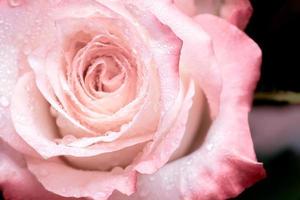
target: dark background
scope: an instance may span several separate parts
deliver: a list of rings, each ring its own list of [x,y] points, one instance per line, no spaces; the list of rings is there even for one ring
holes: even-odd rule
[[[253,15],[246,30],[247,34],[256,41],[261,48],[263,53],[263,58],[261,78],[257,90],[260,91],[289,90],[300,92],[300,77],[299,79],[300,56],[300,0],[251,0],[254,10]]]
[[[257,92],[284,91],[291,91],[300,92],[300,38],[300,0],[251,0],[254,9],[254,13],[246,30],[247,34],[256,41],[263,51],[263,58],[261,78],[257,88]],[[259,161],[264,162],[267,173],[267,178],[243,192],[236,200],[300,200],[300,156],[291,150],[287,149],[271,157],[264,157],[257,152]],[[255,101],[255,105],[262,102]],[[267,104],[275,104],[271,102],[267,102]]]

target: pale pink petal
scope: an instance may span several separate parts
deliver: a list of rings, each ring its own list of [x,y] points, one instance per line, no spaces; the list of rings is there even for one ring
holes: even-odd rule
[[[180,200],[184,199],[199,200],[197,199],[206,200],[219,200],[228,199],[237,195],[247,187],[251,186],[253,182],[260,179],[264,176],[262,164],[260,164],[232,154],[228,156],[223,155],[223,158],[214,158],[214,154],[207,153],[206,155],[198,154],[190,157],[183,158],[168,164],[154,174],[148,175],[138,175],[137,192],[129,197],[115,191],[109,200],[142,200],[165,199]]]
[[[200,143],[203,138],[204,138],[208,128],[209,127],[211,122],[211,118],[209,116],[208,106],[200,86],[197,84],[195,84],[195,93],[192,100],[192,106],[190,109],[187,120],[185,132],[181,140],[180,145],[172,155],[172,156],[168,162],[171,162],[186,155],[187,153],[192,151],[197,144]],[[181,75],[182,79],[185,79],[184,75]],[[190,77],[186,77],[187,79]]]
[[[64,162],[56,159],[56,161],[46,160],[42,160],[27,158],[28,168],[37,178],[46,189],[50,191],[65,197],[87,197],[95,199],[107,199],[115,189],[125,194],[130,195],[135,191],[136,173],[130,169],[116,168],[109,172],[99,171],[92,171],[76,169],[69,166]]]
[[[220,69],[218,68],[210,36],[205,32],[198,23],[178,10],[174,4],[169,4],[156,0],[154,0],[155,3],[152,2],[136,1],[142,6],[154,13],[159,20],[170,27],[175,34],[183,41],[183,45],[180,58],[180,71],[191,75],[193,79],[195,79],[201,87],[208,101],[210,108],[210,114],[214,117],[218,113],[221,85]]]
[[[46,200],[70,200],[76,198],[65,198],[50,192],[45,189],[28,170],[26,166],[25,160],[23,158],[21,154],[14,150],[5,143],[0,140],[0,188],[2,189],[3,193],[5,199],[18,200],[28,199],[35,200],[45,199]]]
[[[235,27],[227,23],[224,20],[209,14],[196,17],[195,20],[209,33],[213,40],[214,49],[221,71],[223,83],[221,97],[222,105],[233,106],[239,105],[249,112],[249,106],[252,101],[253,90],[255,89],[260,73],[261,55],[261,51],[257,44],[251,40],[248,36]],[[212,22],[216,25],[211,26]]]
[[[129,11],[133,14],[135,18],[146,30],[150,37],[150,47],[149,47],[155,61],[156,66],[158,70],[159,77],[160,91],[160,102],[162,105],[162,114],[168,110],[169,110],[175,100],[179,90],[179,84],[180,80],[179,67],[180,56],[182,45],[182,40],[175,35],[171,29],[167,26],[163,24],[154,16],[150,12],[137,10],[135,7],[128,7]]]
[[[136,159],[137,164],[136,169],[140,172],[149,174],[153,173],[165,164],[170,158],[175,151],[179,146],[185,132],[189,112],[192,105],[192,99],[195,92],[194,83],[192,82],[185,86],[181,85],[180,91],[178,96],[174,104],[172,105],[173,109],[169,110],[166,114],[162,120],[158,129],[154,136],[153,141],[148,144],[143,151],[140,157]],[[171,117],[173,116],[178,116],[175,118]]]
[[[139,144],[129,146],[120,150],[107,153],[102,153],[99,155],[94,156],[90,157],[84,157],[64,156],[64,157],[72,167],[75,167],[79,169],[92,170],[108,171],[115,167],[125,167],[130,165],[134,159],[143,149],[145,145],[145,143],[137,143]],[[114,144],[117,145],[119,144]]]
[[[35,150],[31,147],[17,134],[11,119],[10,109],[8,108],[4,109],[0,109],[1,114],[0,119],[1,120],[0,127],[1,129],[0,133],[0,137],[3,141],[7,142],[10,146],[22,153],[28,155],[32,156],[39,157],[39,156]]]
[[[160,78],[161,91],[162,117],[158,128],[154,135],[153,141],[143,150],[143,154],[136,161],[138,164],[137,168],[140,172],[147,173],[152,173],[169,160],[171,156],[178,147],[185,131],[185,123],[187,120],[189,111],[191,104],[191,99],[194,94],[193,83],[182,83],[180,90],[179,87],[179,70],[178,66],[179,62],[179,52],[181,45],[181,41],[172,33],[170,28],[162,24],[154,17],[150,15],[146,15],[147,11],[140,12],[136,8],[129,4],[128,8],[137,20],[140,23],[144,26],[150,37],[150,47],[155,60]],[[158,33],[157,29],[164,30],[159,32]],[[173,124],[174,121],[176,125]]]
[[[36,35],[40,35],[42,31],[38,25],[45,17],[38,17],[39,21],[36,21],[37,17],[42,11],[44,14],[46,9],[44,1],[43,3],[39,1],[23,2],[18,6],[13,7],[7,4],[7,1],[2,0],[0,3],[0,50],[0,80],[1,84],[0,91],[0,130],[1,128],[0,137],[21,152],[32,155],[36,154],[16,133],[13,127],[9,110],[11,98],[18,76],[28,70],[28,65],[22,54],[30,50],[29,45],[33,46],[37,45],[35,39]]]
[[[70,125],[81,132],[88,134],[94,134],[94,132],[80,124],[80,123],[63,110],[61,104],[56,97],[53,89],[51,86],[50,82],[45,72],[45,67],[50,64],[51,65],[56,66],[59,64],[61,64],[61,60],[59,60],[59,52],[52,52],[52,54],[48,57],[47,58],[48,51],[52,48],[48,46],[44,48],[42,48],[36,49],[28,58],[29,63],[35,74],[35,81],[38,88],[40,92],[43,96],[55,110],[67,120]]]
[[[54,123],[54,119],[50,117],[50,112],[49,105],[41,95],[35,86],[33,74],[28,73],[19,79],[15,89],[11,104],[11,115],[14,126],[19,135],[34,149],[38,151],[42,151],[42,149],[47,148],[47,140],[53,139],[57,137],[57,133],[56,127]],[[41,140],[38,139],[41,138]]]

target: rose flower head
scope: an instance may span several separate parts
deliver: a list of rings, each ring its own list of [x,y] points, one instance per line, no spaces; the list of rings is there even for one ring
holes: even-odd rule
[[[126,199],[172,200],[189,199],[193,200],[224,199],[233,197],[264,176],[264,168],[256,160],[248,124],[248,115],[252,100],[252,94],[259,76],[261,53],[259,47],[240,30],[249,19],[250,4],[236,4],[230,1],[230,6],[224,1],[206,1],[223,12],[202,11],[192,15],[187,13],[180,2],[165,0],[39,0],[25,1],[0,1],[0,58],[1,80],[0,151],[0,184],[5,198],[14,200],[29,199],[82,199],[109,200]],[[235,21],[237,14],[243,17],[243,21]],[[210,14],[224,13],[228,14],[216,16]]]

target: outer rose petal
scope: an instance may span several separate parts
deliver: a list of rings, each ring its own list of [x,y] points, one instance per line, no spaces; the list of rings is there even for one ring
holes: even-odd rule
[[[205,13],[209,13],[214,15],[219,16],[225,19],[229,22],[235,25],[241,29],[245,28],[248,22],[252,12],[252,7],[249,0],[174,0],[175,5],[186,14],[192,17],[201,14]]]
[[[248,23],[252,13],[252,7],[249,1],[247,0],[225,0],[225,2],[220,11],[220,16],[225,19],[229,22],[235,25],[241,29],[245,29]]]
[[[195,94],[194,82],[188,84],[186,94],[181,91],[186,89],[181,88],[180,94],[177,100],[173,106],[176,113],[172,112],[167,114],[165,119],[161,122],[159,129],[154,137],[153,142],[149,143],[145,148],[142,153],[140,158],[137,159],[137,164],[136,168],[139,172],[143,173],[152,174],[165,164],[170,158],[177,148],[178,148],[185,133],[188,134],[193,134],[185,132],[189,113],[192,106],[193,100],[192,100]],[[177,119],[169,121],[170,115],[177,115]],[[171,128],[168,127],[171,126]]]
[[[52,193],[44,189],[40,183],[36,179],[28,170],[26,166],[25,162],[20,153],[17,152],[10,147],[5,143],[0,140],[0,187],[3,191],[5,199],[10,200],[21,200],[25,199],[38,200],[42,199],[49,200],[70,200],[76,198],[65,198]]]
[[[206,14],[208,15],[202,15],[195,18],[196,20],[212,38],[214,48],[218,63],[221,69],[223,83],[221,97],[221,104],[235,106],[240,106],[249,111],[251,102],[252,104],[252,95],[260,75],[261,51],[257,45],[245,34],[225,21],[212,15]],[[213,22],[215,26],[211,26]]]
[[[169,199],[176,200],[181,200],[185,199],[190,200],[223,200],[237,195],[246,187],[250,186],[253,182],[251,181],[259,179],[263,176],[263,173],[256,173],[262,170],[262,165],[233,155],[223,158],[211,159],[215,155],[207,153],[206,156],[196,154],[191,157],[186,157],[171,163],[160,169],[157,173],[150,175],[141,175],[138,177],[137,192],[129,197],[125,196],[118,192],[113,193],[109,200],[161,200]],[[199,161],[191,159],[193,157]]]
[[[204,93],[210,107],[210,113],[213,118],[218,113],[219,105],[219,97],[221,89],[221,78],[218,66],[217,65],[211,39],[207,33],[195,21],[178,10],[174,4],[162,2],[158,0],[154,0],[155,3],[138,0],[139,1],[133,1],[144,7],[150,10],[161,22],[169,26],[178,37],[183,40],[183,45],[180,58],[180,71],[190,74],[197,81],[201,80],[199,84]]]
[[[222,78],[223,82],[221,97],[220,111],[216,119],[213,123],[202,145],[193,153],[183,158],[170,163],[153,175],[143,176],[139,179],[138,188],[139,192],[128,199],[186,199],[196,200],[225,199],[233,197],[240,193],[244,188],[249,186],[259,179],[263,178],[265,174],[262,164],[257,163],[253,149],[252,142],[248,125],[248,113],[250,108],[253,91],[258,78],[261,53],[258,47],[244,34],[235,27],[227,23],[223,20],[210,15],[204,15],[196,19],[211,36],[218,61],[221,67]],[[125,197],[116,194],[110,199],[126,199]]]
[[[110,172],[100,171],[93,171],[76,169],[66,165],[66,163],[62,161],[57,160],[53,161],[49,160],[44,160],[32,159],[28,158],[27,161],[29,170],[33,173],[46,189],[62,196],[69,197],[86,197],[96,199],[107,199],[115,189],[127,195],[131,194],[135,191],[136,177],[136,173],[130,169],[123,170],[122,168],[116,168]]]

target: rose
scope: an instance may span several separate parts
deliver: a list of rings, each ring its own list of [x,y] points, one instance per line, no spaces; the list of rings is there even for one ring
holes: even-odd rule
[[[13,28],[4,26],[13,37],[4,35],[9,51],[4,51],[12,54],[11,59],[18,55],[19,67],[19,74],[16,85],[12,82],[3,87],[6,91],[13,87],[13,93],[10,105],[10,114],[5,113],[6,123],[1,130],[1,138],[5,141],[1,145],[1,180],[5,196],[9,198],[53,199],[65,197],[88,197],[96,199],[106,199],[117,189],[110,199],[127,199],[122,193],[129,195],[135,192],[129,199],[222,199],[234,196],[263,176],[263,167],[256,161],[248,128],[247,115],[250,108],[251,96],[259,74],[260,50],[248,37],[236,28],[221,19],[208,15],[200,15],[193,19],[186,16],[168,1],[157,1],[149,3],[145,1],[83,1],[42,1],[28,2],[15,8],[10,8],[2,2],[1,6],[7,22],[14,24]],[[195,134],[200,120],[201,126],[197,138]],[[11,65],[7,65],[9,70],[16,70]],[[22,34],[28,27],[31,32]]]

